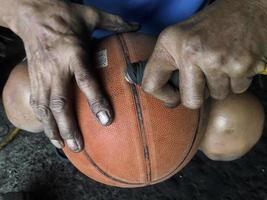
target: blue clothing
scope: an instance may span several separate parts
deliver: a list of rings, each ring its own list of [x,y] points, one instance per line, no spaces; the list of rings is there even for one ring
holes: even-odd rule
[[[154,35],[158,35],[162,30],[168,26],[182,21],[188,18],[198,11],[202,7],[206,0],[83,0],[84,4],[90,5],[102,10],[115,14],[120,15],[124,19],[129,21],[141,23],[141,32],[150,34]],[[106,32],[100,31],[96,31],[94,36],[100,37],[108,34]]]

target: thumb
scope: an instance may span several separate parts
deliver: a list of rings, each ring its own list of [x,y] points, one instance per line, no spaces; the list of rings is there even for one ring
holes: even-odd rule
[[[131,32],[139,30],[140,26],[139,24],[134,22],[132,23],[126,21],[121,18],[120,16],[105,12],[97,9],[93,7],[78,5],[77,3],[75,6],[78,11],[82,16],[88,26],[92,27],[93,24],[95,28],[101,29],[118,33],[125,32]]]

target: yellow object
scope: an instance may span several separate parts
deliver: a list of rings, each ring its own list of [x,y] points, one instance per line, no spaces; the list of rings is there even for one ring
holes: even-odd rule
[[[1,150],[14,140],[18,134],[19,134],[20,130],[19,128],[16,128],[5,137],[4,138],[1,142],[0,140],[0,150]]]
[[[267,75],[267,64],[265,64],[265,69],[259,74],[266,75]]]

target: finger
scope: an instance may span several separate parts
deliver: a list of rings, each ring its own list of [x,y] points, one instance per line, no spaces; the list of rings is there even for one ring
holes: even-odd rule
[[[238,77],[240,76],[232,76],[231,79],[231,88],[232,92],[237,94],[245,92],[249,87],[252,81],[254,75],[262,73],[265,67],[265,63],[262,61],[260,61],[252,64],[251,64],[244,76]]]
[[[30,102],[29,102],[37,118],[42,124],[44,129],[44,132],[51,142],[56,148],[62,148],[64,147],[64,143],[61,138],[54,118],[49,108],[48,109],[49,99],[49,92],[46,88],[45,90],[43,84],[38,81],[43,79],[38,79],[38,75],[36,74],[40,74],[36,71],[36,66],[39,63],[33,61],[31,58],[30,60],[28,60],[28,69],[30,80]]]
[[[49,138],[52,144],[57,148],[63,148],[64,146],[64,144],[59,134],[59,132],[54,118],[49,108],[48,107],[48,101],[46,97],[48,97],[48,95],[44,95],[40,96],[39,100],[37,100],[36,96],[31,95],[30,100],[30,104],[32,107],[36,115],[38,120],[41,121],[41,122],[43,126],[45,135]]]
[[[239,94],[245,92],[249,87],[252,81],[252,77],[246,77],[244,78],[231,78],[231,88],[233,93]]]
[[[75,78],[78,86],[80,89],[84,94],[86,96],[90,106],[91,110],[102,125],[107,126],[111,124],[113,119],[113,114],[112,109],[108,101],[104,96],[96,80],[85,68],[85,63],[87,62],[83,62],[81,58],[80,60],[75,62],[74,66],[72,66],[72,69],[74,69]]]
[[[80,132],[77,125],[72,104],[72,100],[70,97],[71,95],[69,89],[71,87],[69,83],[72,81],[66,79],[62,80],[59,76],[54,76],[52,82],[52,88],[51,93],[50,102],[49,106],[57,123],[60,134],[70,149],[75,152],[80,152],[83,148],[83,140]],[[68,73],[67,75],[61,77],[67,77],[68,77]]]
[[[204,99],[205,91],[205,79],[204,75],[201,70],[198,66],[187,64],[189,65],[180,67],[179,79],[180,91],[181,98],[183,105],[187,107],[192,109],[196,109],[200,108],[203,103]]]
[[[137,31],[140,27],[141,26],[137,23],[130,23],[122,19],[120,16],[101,11],[95,8],[85,6],[77,5],[76,7],[82,15],[85,21],[88,25],[90,28],[92,25],[92,21],[94,21],[94,26],[95,24],[96,28],[103,29],[109,31],[120,33],[121,32],[128,32]]]
[[[210,96],[214,98],[215,99],[219,99],[217,100],[223,99],[228,95],[230,88],[229,78],[226,74],[217,72],[211,72],[209,73],[205,73],[207,84],[209,91]]]
[[[175,63],[172,58],[165,49],[159,46],[157,47],[156,47],[152,55],[147,64],[145,69],[142,83],[142,87],[144,91],[152,95],[156,98],[164,102],[166,106],[170,107],[174,107],[178,105],[180,102],[180,98],[178,90],[178,88],[174,88],[169,82],[170,79],[174,71],[178,69],[175,67]]]

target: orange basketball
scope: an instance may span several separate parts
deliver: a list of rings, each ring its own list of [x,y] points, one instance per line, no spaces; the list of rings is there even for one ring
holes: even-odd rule
[[[189,110],[182,106],[172,109],[166,108],[161,102],[146,94],[138,86],[130,85],[124,78],[124,73],[128,63],[136,62],[148,59],[156,42],[155,38],[141,34],[133,33],[124,34],[112,36],[102,40],[96,45],[96,53],[95,58],[104,88],[115,111],[115,117],[113,122],[109,127],[104,127],[99,124],[91,112],[85,97],[77,88],[76,93],[76,106],[77,116],[85,144],[85,149],[79,153],[73,153],[66,147],[64,151],[71,162],[82,172],[89,177],[105,184],[122,187],[139,187],[154,184],[162,181],[172,176],[189,162],[196,152],[203,133],[204,110]]]

